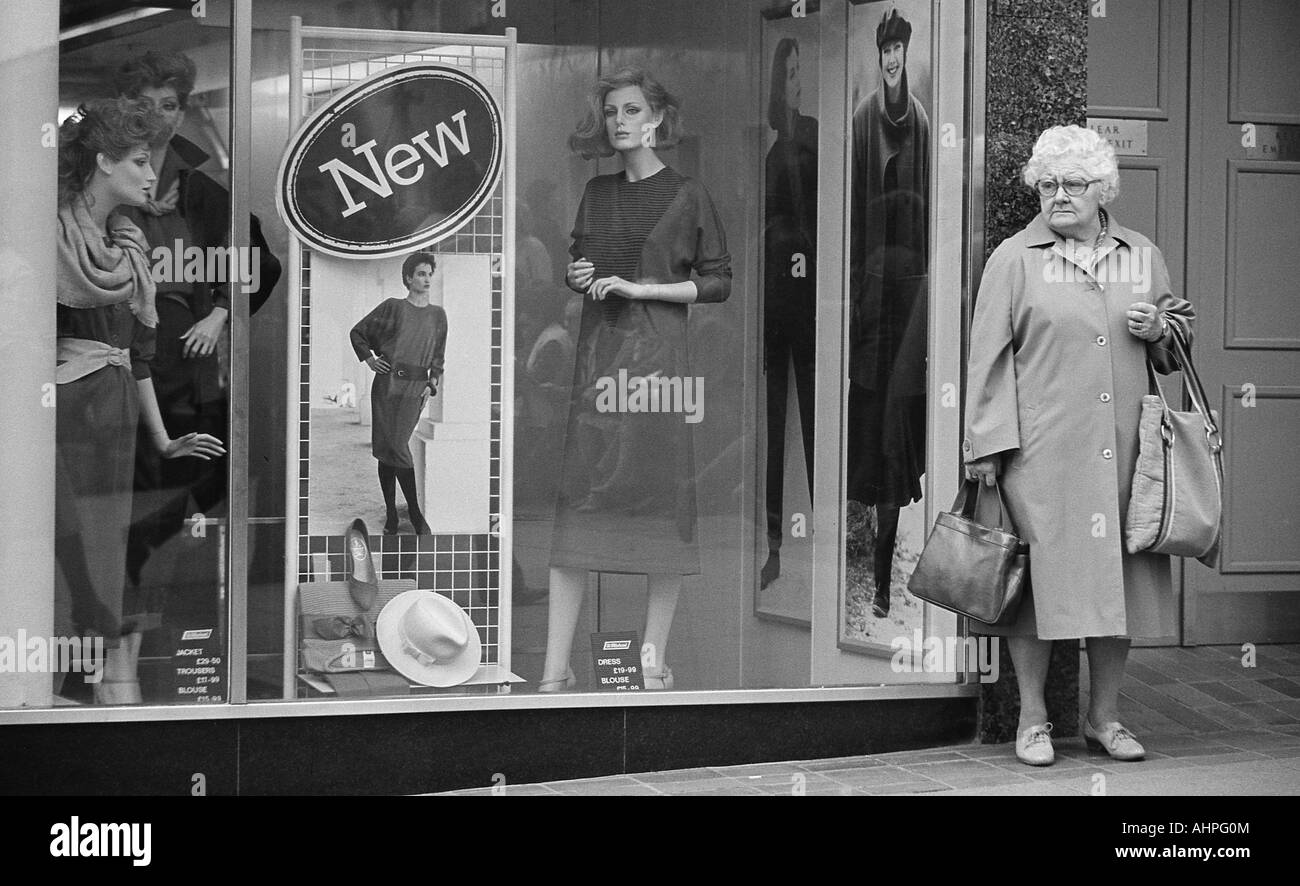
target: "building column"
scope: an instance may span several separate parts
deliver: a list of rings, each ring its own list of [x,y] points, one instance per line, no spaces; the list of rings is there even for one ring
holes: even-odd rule
[[[0,155],[6,158],[0,182],[0,318],[0,462],[0,642],[20,645],[20,630],[30,637],[51,637],[54,619],[55,291],[59,3],[1,3],[0,8],[0,104],[6,116],[0,130]],[[50,705],[53,680],[48,668],[42,673],[24,673],[6,666],[0,673],[0,708]],[[14,648],[14,656],[25,658],[25,649]]]

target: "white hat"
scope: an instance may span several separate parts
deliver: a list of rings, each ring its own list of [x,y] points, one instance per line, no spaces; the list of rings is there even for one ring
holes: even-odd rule
[[[428,590],[410,590],[395,596],[380,612],[377,622],[378,642],[385,658],[402,675],[423,685],[445,687],[461,684],[474,675],[480,665],[481,645],[478,631],[467,612],[447,597]]]

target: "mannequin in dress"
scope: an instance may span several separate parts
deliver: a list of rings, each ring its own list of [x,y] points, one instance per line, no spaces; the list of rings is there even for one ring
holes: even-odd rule
[[[725,300],[730,290],[730,261],[718,215],[704,186],[666,165],[656,152],[678,141],[678,102],[651,76],[639,68],[627,68],[597,82],[586,118],[570,139],[570,147],[587,157],[619,155],[623,172],[589,180],[575,224],[566,283],[584,296],[552,545],[547,653],[540,691],[559,691],[576,685],[568,662],[589,571],[647,575],[648,599],[642,656],[646,689],[673,688],[673,676],[664,659],[683,576],[700,573],[696,534],[695,461],[690,424],[680,412],[618,412],[603,404],[596,391],[616,377],[692,381],[687,344],[687,305]]]

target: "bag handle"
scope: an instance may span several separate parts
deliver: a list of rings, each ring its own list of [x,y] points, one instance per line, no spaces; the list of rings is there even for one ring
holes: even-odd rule
[[[962,485],[954,502],[952,512],[974,522],[980,496],[983,491],[981,481],[973,479],[966,479]],[[1001,529],[1013,534],[1017,534],[1004,500],[999,483],[994,482],[993,489],[996,494],[999,509],[997,525],[989,528]]]
[[[1188,394],[1194,409],[1201,415],[1205,425],[1207,438],[1214,453],[1218,453],[1222,446],[1221,434],[1216,420],[1209,406],[1209,399],[1199,375],[1194,366],[1184,332],[1179,323],[1172,321],[1168,321],[1174,355],[1186,381]],[[1170,410],[1148,352],[1146,360],[1146,367],[1150,383],[1155,389],[1161,400],[1165,410]]]

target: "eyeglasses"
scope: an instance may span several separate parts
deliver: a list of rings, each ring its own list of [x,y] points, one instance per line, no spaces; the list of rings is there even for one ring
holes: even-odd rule
[[[1088,180],[1070,179],[1058,184],[1055,180],[1044,179],[1037,182],[1036,189],[1043,198],[1050,198],[1055,196],[1059,188],[1063,188],[1066,194],[1073,197],[1081,196],[1091,184],[1099,182],[1101,180]]]

